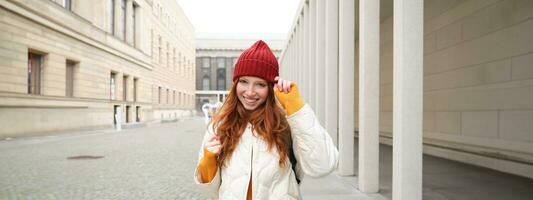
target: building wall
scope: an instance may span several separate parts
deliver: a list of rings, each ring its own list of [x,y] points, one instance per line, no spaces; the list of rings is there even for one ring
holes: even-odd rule
[[[209,77],[209,86],[208,90],[230,90],[232,83],[232,77],[235,63],[238,57],[232,56],[228,57],[213,57],[205,56],[197,57],[197,67],[196,72],[197,70],[196,81],[196,90],[204,90],[203,85],[203,81],[204,77]],[[220,77],[224,81],[223,88],[219,88],[218,83]],[[219,59],[223,63],[223,67],[219,68]],[[204,61],[208,61],[208,64],[204,66]]]
[[[424,40],[424,142],[462,151],[472,152],[487,156],[533,163],[533,82],[533,11],[533,1],[508,0],[504,1],[466,1],[462,0],[446,1],[425,1]],[[381,28],[380,91],[381,98],[380,127],[383,136],[392,136],[392,101],[393,49],[392,16],[382,20]]]
[[[139,113],[140,123],[153,122],[161,119],[161,115],[156,115],[161,105],[154,103],[153,85],[158,84],[166,88],[181,90],[185,95],[177,105],[165,105],[166,111],[173,118],[190,113],[194,107],[194,81],[192,81],[194,48],[193,34],[194,30],[174,1],[162,1],[171,4],[177,9],[170,12],[179,16],[168,17],[177,19],[174,33],[180,32],[182,36],[180,45],[172,43],[189,63],[188,67],[174,76],[163,76],[165,68],[158,63],[153,62],[150,33],[153,21],[156,25],[158,18],[153,17],[152,8],[157,1],[140,0],[128,1],[137,7],[136,14],[138,20],[127,19],[129,24],[135,22],[135,26],[131,26],[124,36],[112,31],[111,24],[108,18],[111,14],[107,10],[110,3],[106,0],[86,1],[72,0],[71,11],[50,0],[26,1],[0,1],[0,103],[0,137],[13,137],[58,131],[113,127],[114,123],[114,106],[121,106],[122,122],[135,122]],[[28,53],[38,54],[43,56],[41,78],[41,94],[28,94]],[[66,96],[66,60],[75,61],[73,92],[73,97]],[[116,73],[115,99],[111,98],[111,73]],[[126,98],[123,98],[123,79],[126,75]],[[159,32],[170,32],[168,26],[159,26]],[[116,19],[113,30],[119,30]],[[137,90],[134,91],[134,79],[137,80]],[[128,105],[131,110],[127,115],[125,111]],[[140,107],[138,114],[136,107]]]
[[[195,51],[194,32],[193,27],[187,19],[180,7],[172,0],[168,1],[153,1],[152,13],[151,18],[152,18],[151,37],[153,42],[151,46],[152,56],[151,63],[155,66],[160,66],[153,69],[154,79],[152,85],[154,108],[154,118],[170,119],[183,112],[175,109],[186,110],[192,110],[195,104],[194,100],[195,82],[194,72],[195,60]],[[160,86],[162,88],[161,101],[159,101],[158,91]]]

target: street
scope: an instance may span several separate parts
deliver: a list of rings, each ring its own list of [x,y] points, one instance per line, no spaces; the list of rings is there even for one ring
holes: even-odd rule
[[[207,199],[195,185],[193,181],[193,176],[197,153],[199,149],[205,126],[200,118],[196,118],[173,123],[156,124],[146,127],[134,129],[126,129],[119,132],[112,130],[88,131],[45,137],[24,138],[0,141],[0,159],[2,163],[0,167],[0,199],[162,199]]]

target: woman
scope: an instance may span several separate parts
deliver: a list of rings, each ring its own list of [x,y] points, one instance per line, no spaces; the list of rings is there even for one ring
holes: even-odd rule
[[[301,98],[296,84],[278,77],[278,63],[270,48],[261,40],[242,53],[236,64],[233,77],[233,86],[224,104],[213,120],[205,134],[199,156],[199,161],[195,176],[196,183],[217,192],[220,199],[265,199],[301,199],[296,178],[302,179],[304,174],[313,177],[323,176],[333,171],[337,167],[338,152],[334,145],[330,136],[319,123],[311,109]],[[290,151],[294,152],[297,161],[294,171],[289,158]]]

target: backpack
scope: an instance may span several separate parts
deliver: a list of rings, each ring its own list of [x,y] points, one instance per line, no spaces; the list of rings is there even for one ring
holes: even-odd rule
[[[289,148],[288,149],[288,156],[292,166],[292,169],[295,175],[297,183],[300,184],[301,181],[297,175],[296,170],[296,166],[297,162],[293,149],[292,142],[292,138],[290,130],[290,127],[288,132],[287,130],[286,133],[286,141]]]

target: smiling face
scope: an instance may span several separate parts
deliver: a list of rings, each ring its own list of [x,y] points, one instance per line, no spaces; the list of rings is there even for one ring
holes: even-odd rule
[[[239,100],[246,110],[251,111],[256,109],[265,102],[268,95],[268,82],[263,79],[257,77],[249,76],[243,76],[238,78],[236,90],[237,95]]]

